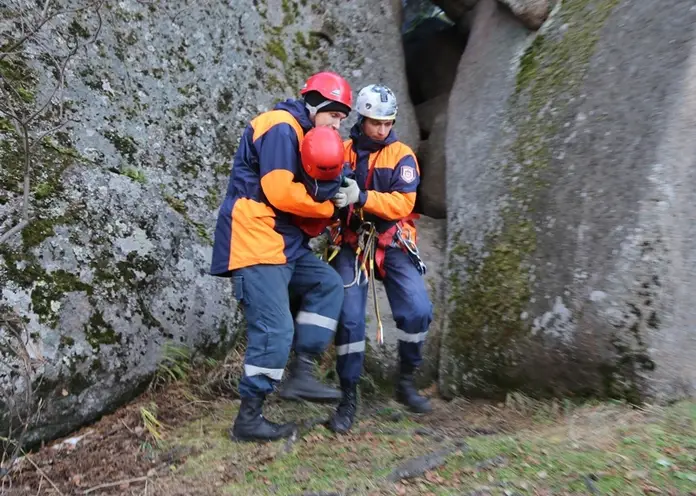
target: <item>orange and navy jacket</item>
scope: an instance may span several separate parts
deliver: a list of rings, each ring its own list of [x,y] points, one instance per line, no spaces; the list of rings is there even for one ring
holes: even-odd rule
[[[344,142],[344,159],[350,163],[355,175],[355,179],[361,191],[355,207],[362,208],[365,221],[373,221],[379,232],[384,232],[409,216],[414,208],[416,197],[416,191],[420,181],[420,173],[416,156],[411,148],[398,140],[393,129],[384,141],[373,140],[362,133],[361,123],[357,122],[350,131],[351,139]],[[415,242],[415,225],[411,222],[401,227],[410,231]],[[347,222],[345,229],[350,231],[352,222]]]
[[[350,164],[345,162],[342,175],[332,180],[326,181],[322,181],[312,178],[301,168],[302,181],[305,186],[308,193],[315,201],[322,202],[332,199],[340,189],[343,177],[354,177]],[[313,218],[294,216],[293,221],[310,237],[315,237],[319,235],[332,224],[337,220],[335,219]]]
[[[258,264],[284,264],[295,260],[311,250],[308,245],[309,239],[292,220],[293,216],[329,219],[334,215],[334,207],[331,201],[317,202],[309,194],[300,180],[300,146],[305,133],[313,126],[303,102],[296,100],[287,100],[276,105],[273,110],[261,114],[253,119],[245,129],[235,156],[226,195],[219,212],[216,226],[210,274],[225,277],[230,276],[232,270]]]

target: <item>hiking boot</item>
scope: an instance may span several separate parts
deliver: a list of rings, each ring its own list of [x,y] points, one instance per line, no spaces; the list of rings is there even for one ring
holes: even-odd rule
[[[342,396],[341,391],[325,384],[319,381],[314,375],[314,369],[315,361],[314,356],[306,353],[296,353],[295,358],[289,368],[288,379],[279,387],[279,396],[284,399],[289,400],[305,400],[317,403],[334,403],[339,401]]]
[[[343,388],[343,395],[336,411],[329,421],[328,427],[331,431],[342,434],[348,432],[351,428],[353,424],[355,415],[357,408],[357,386],[353,385]]]
[[[396,390],[396,401],[405,405],[413,412],[418,413],[426,413],[431,412],[432,408],[428,399],[418,393],[413,381],[413,375],[402,373],[399,378]]]
[[[269,421],[262,416],[262,408],[265,398],[263,397],[254,397],[252,398],[242,398],[240,408],[236,419],[233,426],[230,430],[230,436],[233,441],[244,442],[258,442],[273,441],[292,436],[296,431],[296,427],[293,423],[279,424]]]

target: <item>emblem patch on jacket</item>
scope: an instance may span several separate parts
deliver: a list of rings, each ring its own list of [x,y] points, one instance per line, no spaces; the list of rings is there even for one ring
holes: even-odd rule
[[[400,175],[401,179],[407,183],[411,183],[415,180],[416,176],[416,174],[415,169],[411,166],[402,166],[401,168]]]

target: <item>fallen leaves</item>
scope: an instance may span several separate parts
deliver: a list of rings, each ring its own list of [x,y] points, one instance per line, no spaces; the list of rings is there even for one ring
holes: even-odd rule
[[[431,471],[426,471],[424,475],[424,479],[433,484],[440,484],[440,485],[445,483],[445,479],[439,475],[439,473]]]

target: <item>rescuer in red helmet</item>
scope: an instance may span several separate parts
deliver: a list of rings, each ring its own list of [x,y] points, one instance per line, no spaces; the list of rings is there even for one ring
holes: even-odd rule
[[[352,91],[346,80],[332,72],[321,72],[310,77],[301,90],[302,99],[289,99],[252,119],[242,135],[234,160],[226,195],[218,214],[211,266],[211,275],[232,278],[235,297],[244,310],[247,324],[247,347],[242,378],[239,385],[241,405],[230,434],[233,439],[243,441],[273,440],[291,436],[295,430],[295,425],[273,423],[262,416],[262,408],[266,397],[281,379],[295,338],[296,359],[292,367],[292,382],[287,390],[299,398],[313,401],[339,401],[341,392],[317,381],[312,372],[315,360],[332,343],[343,301],[343,284],[339,275],[327,264],[314,255],[308,245],[309,236],[294,222],[296,218],[332,219],[336,209],[329,198],[318,202],[307,190],[306,181],[300,181],[304,170],[301,164],[300,148],[304,138],[313,129],[327,127],[336,130],[352,109]],[[290,309],[289,291],[300,298],[299,310],[294,319]],[[323,175],[326,164],[313,164]]]
[[[350,168],[344,161],[344,147],[342,139],[337,131],[330,127],[316,127],[307,133],[301,145],[301,156],[302,166],[301,177],[307,191],[314,200],[320,202],[331,199],[338,193],[343,177],[353,174]],[[319,236],[335,219],[310,218],[295,216],[294,221],[308,236],[313,237]],[[281,397],[283,394],[283,389],[281,389]]]

